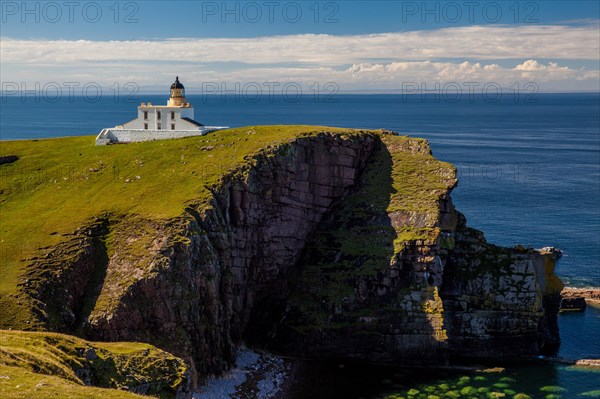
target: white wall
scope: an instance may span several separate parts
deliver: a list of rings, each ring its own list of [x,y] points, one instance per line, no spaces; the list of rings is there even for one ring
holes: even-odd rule
[[[137,142],[157,140],[170,139],[204,135],[208,132],[197,130],[145,130],[123,129],[104,129],[102,133],[96,139],[97,144],[109,144],[100,140],[109,140],[110,143],[118,143]]]
[[[188,107],[190,108],[181,108],[181,117],[186,117],[192,119],[194,119],[194,108],[192,107]]]
[[[112,143],[120,143],[137,142],[157,140],[171,139],[204,135],[210,132],[227,128],[228,127],[204,127],[201,129],[195,126],[197,130],[147,130],[125,129],[103,129],[96,139],[96,145],[104,145]]]
[[[143,107],[139,106],[138,109],[138,118],[121,125],[123,129],[144,129],[144,126],[147,122],[149,130],[157,130],[159,121],[161,124],[161,130],[171,130],[171,124],[174,123],[176,130],[185,130],[198,129],[198,127],[193,124],[180,118],[185,117],[192,119],[194,118],[194,108],[185,108],[161,106]],[[161,111],[161,120],[157,120],[157,112]],[[147,120],[144,119],[144,111],[148,111],[148,116]],[[171,112],[175,112],[175,119],[171,120]]]

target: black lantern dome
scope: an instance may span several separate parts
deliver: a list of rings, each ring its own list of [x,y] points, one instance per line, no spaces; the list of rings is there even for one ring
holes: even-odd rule
[[[181,98],[185,97],[185,89],[183,85],[179,82],[178,76],[177,76],[175,81],[171,86],[171,98]]]

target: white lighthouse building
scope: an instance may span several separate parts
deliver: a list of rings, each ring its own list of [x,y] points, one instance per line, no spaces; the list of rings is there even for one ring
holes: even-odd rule
[[[158,140],[203,135],[210,132],[227,128],[225,127],[205,126],[194,120],[194,109],[185,96],[185,89],[177,77],[170,89],[170,97],[166,105],[155,106],[150,103],[142,103],[138,108],[137,118],[112,128],[104,128],[96,138],[96,145],[105,145],[113,143],[123,143]]]

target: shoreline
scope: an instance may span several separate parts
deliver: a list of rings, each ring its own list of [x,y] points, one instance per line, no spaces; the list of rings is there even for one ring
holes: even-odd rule
[[[301,359],[289,358],[242,346],[238,352],[235,367],[222,375],[209,377],[202,385],[195,389],[192,395],[192,399],[227,399],[244,398],[267,399],[284,399],[296,392],[294,387],[299,377],[302,381],[302,368],[310,367],[310,364],[303,364]],[[512,365],[503,363],[494,365],[465,365],[457,364],[453,366],[426,368],[422,370],[443,370],[456,373],[462,372],[466,375],[489,375],[493,374],[507,377]],[[583,359],[572,359],[560,357],[539,357],[535,359],[530,359],[527,364],[532,367],[542,364],[561,365],[596,371],[600,369],[600,359],[587,358]],[[401,366],[390,366],[389,369],[400,369]],[[344,363],[340,363],[337,367],[344,368]],[[415,368],[409,367],[403,370],[415,370]]]
[[[248,348],[241,346],[237,352],[235,367],[231,369],[222,375],[210,377],[192,393],[192,399],[217,399],[247,397],[253,397],[259,399],[284,399],[289,386],[293,361],[282,357],[258,350]]]

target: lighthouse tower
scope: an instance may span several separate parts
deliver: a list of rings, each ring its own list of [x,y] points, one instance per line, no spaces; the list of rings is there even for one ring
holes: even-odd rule
[[[113,128],[103,129],[95,142],[99,145],[115,143],[156,140],[185,137],[206,134],[213,131],[220,130],[227,127],[206,126],[194,120],[194,108],[185,96],[185,88],[177,76],[170,88],[170,96],[166,105],[156,106],[149,102],[139,105],[137,118]]]
[[[170,106],[179,106],[181,107],[190,106],[190,105],[185,96],[185,90],[184,86],[180,82],[177,75],[175,82],[171,85],[170,94],[171,92],[170,98],[167,105]]]

